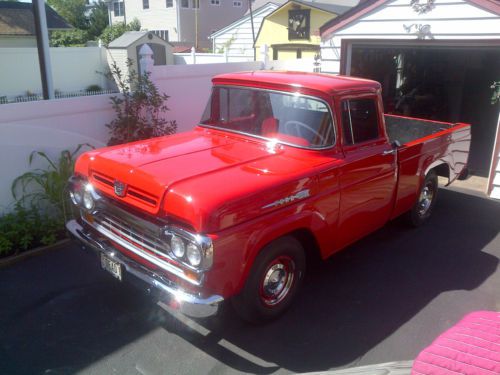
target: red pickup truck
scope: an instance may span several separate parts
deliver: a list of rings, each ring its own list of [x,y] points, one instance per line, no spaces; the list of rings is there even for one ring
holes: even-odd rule
[[[224,300],[231,299],[237,312],[248,321],[262,321],[277,317],[289,307],[301,283],[309,257],[318,256],[324,259],[401,215],[406,214],[413,225],[423,224],[431,214],[438,190],[437,176],[445,176],[450,184],[465,171],[470,143],[470,125],[421,120],[383,114],[380,84],[369,80],[322,74],[259,71],[219,75],[214,77],[212,95],[200,122],[194,131],[87,152],[78,159],[70,185],[71,200],[80,208],[80,217],[67,223],[68,230],[87,247],[97,250],[102,267],[119,279],[139,280],[186,314],[201,316],[213,314]]]

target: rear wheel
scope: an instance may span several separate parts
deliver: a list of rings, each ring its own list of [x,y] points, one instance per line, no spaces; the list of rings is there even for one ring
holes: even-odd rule
[[[426,176],[423,184],[421,188],[416,202],[409,214],[410,223],[414,226],[419,226],[423,224],[428,221],[432,213],[433,208],[436,202],[438,189],[438,180],[437,175],[434,170],[430,170]]]
[[[280,316],[291,304],[301,283],[305,270],[305,258],[304,251],[299,241],[292,237],[283,237],[271,243],[262,249],[256,259],[241,293],[232,299],[234,308],[242,318],[253,323],[269,321]]]

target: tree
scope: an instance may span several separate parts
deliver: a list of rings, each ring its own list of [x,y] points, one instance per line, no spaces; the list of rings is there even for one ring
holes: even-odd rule
[[[89,40],[97,40],[109,23],[108,8],[107,4],[102,1],[98,1],[92,9],[88,17],[88,34]]]
[[[86,0],[47,0],[48,4],[52,7],[67,21],[76,28],[84,30],[88,28],[87,18],[85,14],[86,10]]]

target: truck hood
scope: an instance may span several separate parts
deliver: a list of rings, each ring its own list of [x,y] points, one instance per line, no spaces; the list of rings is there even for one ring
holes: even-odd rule
[[[311,157],[307,158],[299,157],[300,152],[310,154],[311,152],[286,147],[259,140],[254,140],[208,129],[199,128],[191,132],[92,151],[79,158],[76,167],[76,171],[89,177],[94,186],[108,196],[151,214],[184,222],[200,232],[214,232],[250,219],[263,212],[261,208],[278,200],[312,188],[313,180],[300,172],[310,170]],[[124,187],[122,194],[114,188]]]

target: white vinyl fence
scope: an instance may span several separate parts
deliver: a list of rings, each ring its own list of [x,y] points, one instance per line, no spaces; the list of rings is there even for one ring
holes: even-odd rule
[[[110,89],[108,80],[101,73],[108,71],[108,67],[104,47],[52,47],[50,51],[54,84],[54,88],[59,92],[74,92],[87,89],[90,85],[97,85],[104,90]],[[10,101],[12,97],[34,96],[42,92],[38,55],[37,48],[0,48],[0,98],[7,97]]]
[[[250,56],[242,54],[228,54],[227,49],[223,54],[211,53],[196,53],[193,47],[190,53],[174,53],[174,61],[175,65],[198,64],[228,63],[229,62],[254,62],[253,56]]]
[[[11,193],[11,183],[16,177],[33,168],[46,167],[45,163],[36,163],[30,168],[28,162],[28,158],[31,152],[35,150],[45,152],[52,157],[57,158],[60,152],[65,149],[73,150],[80,143],[89,143],[96,147],[102,147],[108,142],[108,129],[104,126],[114,118],[114,112],[111,107],[110,100],[110,95],[101,95],[73,98],[0,105],[0,173],[2,177],[0,181],[0,213],[11,209],[13,200]]]

